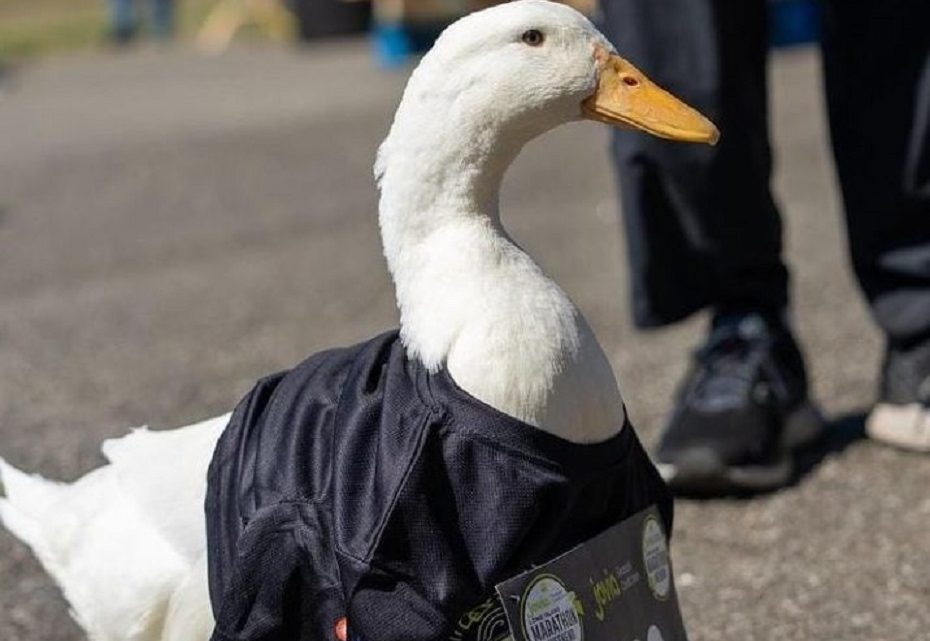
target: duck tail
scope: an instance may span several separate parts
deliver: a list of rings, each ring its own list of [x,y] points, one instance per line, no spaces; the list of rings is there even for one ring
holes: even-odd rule
[[[0,523],[30,547],[44,568],[60,587],[70,607],[71,614],[92,641],[153,641],[159,638],[168,596],[184,569],[177,556],[139,513],[118,486],[116,471],[111,464],[92,471],[73,483],[60,483],[26,473],[0,459],[0,478],[6,498],[0,498]]]
[[[71,614],[92,639],[104,638],[93,633],[95,628],[86,593],[79,585],[75,585],[69,570],[68,543],[78,537],[76,515],[66,508],[71,486],[21,471],[0,458],[0,488],[5,496],[0,498],[0,523],[14,535],[30,547],[44,568],[61,588],[71,608]]]
[[[167,639],[206,639],[213,623],[206,589],[205,542],[203,508],[208,467],[216,441],[229,418],[224,416],[176,430],[152,432],[139,428],[123,438],[107,440],[102,449],[109,462],[71,483],[61,483],[23,472],[0,458],[0,523],[31,548],[43,566],[61,588],[73,616],[92,641],[163,641]],[[174,615],[179,621],[166,620]]]
[[[54,496],[60,489],[57,484],[38,475],[29,475],[19,470],[0,458],[0,485],[6,497],[0,497],[0,521],[11,533],[31,547],[46,567],[51,572],[50,566],[55,565],[51,548],[41,525],[41,509],[54,501]]]

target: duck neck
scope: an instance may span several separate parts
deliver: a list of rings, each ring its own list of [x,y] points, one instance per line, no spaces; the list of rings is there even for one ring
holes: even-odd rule
[[[500,223],[499,196],[503,175],[524,144],[520,131],[505,135],[490,123],[458,122],[425,118],[407,117],[406,97],[388,137],[381,147],[376,171],[381,191],[379,217],[384,253],[395,284],[403,337],[409,353],[434,370],[444,365],[454,342],[476,318],[475,311],[467,308],[473,304],[488,312],[492,291],[506,283],[494,283],[489,276],[503,266],[504,257],[511,263],[520,255],[525,267],[536,266],[511,240]],[[551,282],[536,268],[533,286],[543,286]],[[480,301],[477,288],[490,286]]]
[[[523,145],[486,131],[457,128],[450,132],[445,126],[431,132],[428,124],[410,127],[396,124],[379,153],[379,180],[381,192],[379,216],[385,253],[392,273],[397,278],[403,270],[398,259],[434,233],[452,225],[468,222],[482,222],[500,230],[499,203],[500,187],[504,173]],[[394,145],[395,141],[402,138],[403,145]]]
[[[444,122],[440,126],[423,119],[406,121],[402,109],[380,152],[377,170],[381,191],[379,217],[385,254],[395,285],[401,320],[401,333],[409,358],[418,359],[432,372],[445,366],[462,389],[505,413],[572,440],[598,440],[618,430],[623,413],[611,368],[584,319],[562,290],[508,237],[499,220],[499,191],[504,172],[521,148],[536,132],[502,132],[499,128]]]

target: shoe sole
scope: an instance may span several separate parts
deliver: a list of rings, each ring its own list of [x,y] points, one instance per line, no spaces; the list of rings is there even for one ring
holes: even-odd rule
[[[770,491],[785,486],[792,480],[795,470],[795,452],[816,442],[823,434],[824,422],[820,413],[811,403],[805,403],[787,417],[779,449],[779,458],[772,463],[761,465],[729,466],[724,463],[714,451],[707,448],[695,448],[679,458],[675,463],[656,463],[662,477],[673,491],[683,493],[707,493],[711,494]]]
[[[866,423],[866,433],[870,438],[899,448],[926,453],[930,452],[930,409],[918,403],[903,405],[897,405],[886,403],[878,403],[868,417]]]

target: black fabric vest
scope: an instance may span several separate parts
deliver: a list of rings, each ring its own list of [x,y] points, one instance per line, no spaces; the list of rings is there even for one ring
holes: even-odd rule
[[[445,641],[456,618],[491,594],[496,583],[555,556],[646,507],[657,503],[671,532],[671,497],[628,424],[610,440],[590,445],[575,444],[542,431],[491,408],[460,389],[445,370],[430,374],[421,364],[407,359],[396,330],[355,346],[315,354],[294,369],[265,378],[239,403],[217,446],[209,471],[206,505],[210,595],[217,622],[212,641],[332,641],[335,620],[347,615],[351,634],[369,641]]]

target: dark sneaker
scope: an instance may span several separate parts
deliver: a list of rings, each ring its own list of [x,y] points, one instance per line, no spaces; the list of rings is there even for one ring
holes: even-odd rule
[[[867,419],[866,432],[872,438],[902,448],[923,452],[930,452],[930,339],[917,346],[906,350],[890,348],[885,352],[879,401]]]
[[[680,388],[674,410],[657,452],[657,466],[672,489],[681,492],[716,493],[765,491],[783,486],[790,482],[794,473],[794,450],[815,441],[822,433],[823,423],[818,412],[808,400],[806,375],[803,360],[794,338],[782,322],[753,315],[717,319],[706,343],[696,352],[695,363]]]

